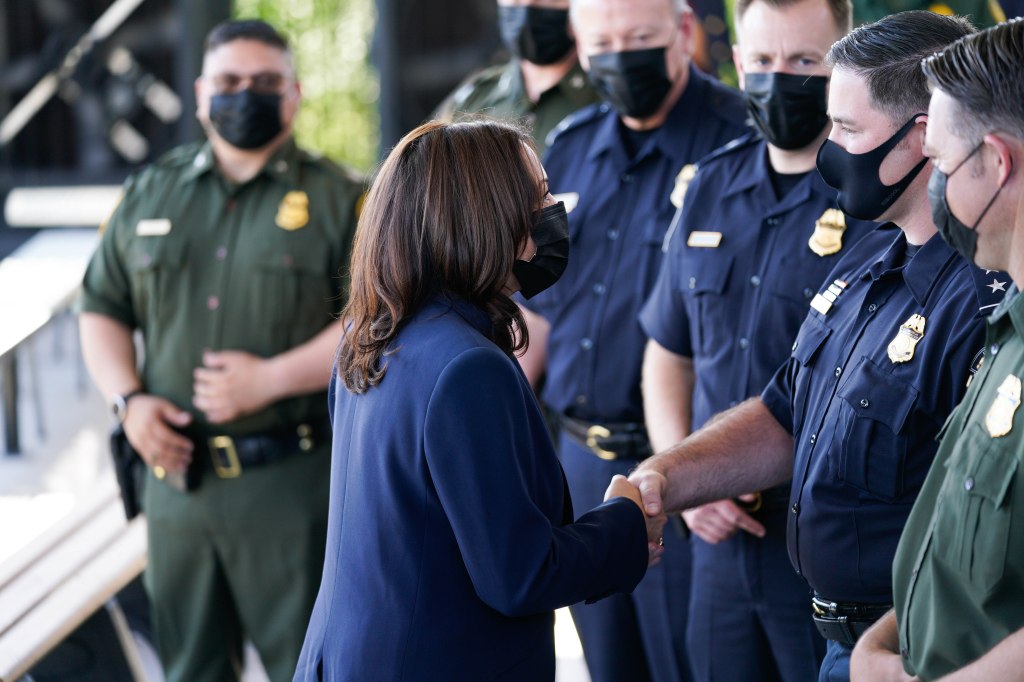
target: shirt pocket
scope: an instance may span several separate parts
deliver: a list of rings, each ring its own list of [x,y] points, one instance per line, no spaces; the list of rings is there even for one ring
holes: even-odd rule
[[[687,309],[693,316],[690,322],[695,338],[695,349],[702,355],[708,355],[719,344],[729,345],[734,342],[732,337],[736,327],[735,320],[737,312],[726,300],[725,291],[735,260],[733,256],[690,249],[682,260],[680,286],[683,300],[687,302]]]
[[[132,305],[138,323],[153,331],[155,326],[167,321],[166,317],[179,307],[187,298],[187,285],[184,270],[187,251],[185,242],[165,237],[142,237],[132,241],[128,253],[128,269],[132,283]]]
[[[272,253],[258,258],[259,265],[253,295],[249,298],[250,313],[256,319],[264,319],[272,329],[273,347],[266,349],[272,353],[303,343],[328,324],[340,311],[344,303],[332,282],[340,286],[339,273],[330,273],[318,262],[307,262],[290,253]]]
[[[820,258],[813,262],[806,257],[790,254],[781,257],[778,262],[771,267],[766,275],[768,291],[783,302],[793,305],[806,312],[811,300],[820,288],[831,270],[831,267],[823,267]],[[827,264],[832,264],[830,259]]]
[[[839,391],[844,427],[838,462],[832,461],[840,481],[875,498],[891,503],[902,496],[904,488],[903,472],[908,438],[904,431],[908,416],[918,400],[919,392],[914,386],[882,370],[869,358],[865,356]]]
[[[972,587],[984,595],[997,586],[1004,576],[1011,523],[1011,513],[1009,496],[1018,468],[1017,457],[1002,451],[980,423],[971,423],[956,450],[945,463],[946,473],[940,499],[936,506],[936,520],[932,537],[933,549],[937,559],[953,568],[958,575],[967,577]]]
[[[645,220],[639,233],[640,241],[636,275],[635,279],[640,288],[637,293],[641,302],[645,301],[652,290],[662,261],[664,240],[674,214],[672,210],[662,210],[655,213]]]

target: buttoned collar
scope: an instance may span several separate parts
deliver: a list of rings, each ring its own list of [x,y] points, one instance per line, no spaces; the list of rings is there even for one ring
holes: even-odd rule
[[[681,168],[688,157],[692,139],[697,137],[691,129],[701,127],[707,92],[709,88],[708,77],[690,64],[688,82],[679,99],[669,111],[664,123],[652,133],[635,155],[632,162],[637,163],[656,152],[673,160]],[[600,104],[603,112],[615,114],[604,117],[599,123],[599,128],[587,157],[591,161],[603,154],[611,152],[624,159],[628,158],[620,129],[620,118],[608,103]]]
[[[739,168],[724,190],[723,198],[753,190],[757,191],[759,198],[766,207],[772,207],[774,212],[783,213],[806,202],[812,193],[825,198],[835,198],[836,191],[828,186],[821,177],[816,168],[812,168],[799,183],[788,192],[780,201],[777,197],[771,181],[771,172],[767,143],[762,139],[757,145],[752,162],[740,164]],[[739,139],[737,144],[742,144],[761,136],[757,132],[752,132]]]
[[[256,176],[264,175],[289,186],[297,185],[297,173],[300,160],[300,152],[293,138],[289,137],[274,153]],[[194,158],[191,166],[186,173],[186,179],[192,180],[216,168],[215,158],[211,143],[207,140],[200,148]]]
[[[940,274],[958,254],[936,233],[921,247],[908,264],[904,264],[907,245],[905,234],[895,225],[888,223],[879,229],[895,228],[899,231],[893,242],[881,258],[869,267],[863,278],[876,280],[891,273],[900,272],[918,305],[924,306],[928,299]]]
[[[1014,283],[1007,292],[1001,302],[990,317],[987,323],[992,327],[1000,327],[1008,316],[1018,336],[1024,337],[1024,299]]]
[[[559,82],[541,94],[539,100],[535,103],[530,100],[527,94],[518,60],[512,59],[503,68],[498,83],[498,92],[504,95],[517,104],[516,108],[524,112],[528,111],[539,105],[540,101],[558,92],[565,96],[577,109],[588,104],[592,101],[589,95],[586,76],[578,62],[562,77]]]

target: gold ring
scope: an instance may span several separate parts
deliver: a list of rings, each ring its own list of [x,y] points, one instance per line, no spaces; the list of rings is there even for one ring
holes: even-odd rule
[[[163,466],[158,465],[154,465],[153,470],[154,476],[159,480],[163,480],[166,475],[166,471]]]

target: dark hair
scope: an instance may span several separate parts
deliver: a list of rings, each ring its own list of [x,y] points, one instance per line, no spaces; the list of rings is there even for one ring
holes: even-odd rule
[[[545,192],[526,152],[533,147],[532,137],[523,130],[508,123],[483,119],[453,123],[429,122],[408,133],[387,156],[369,192],[359,219],[353,248],[350,295],[342,316],[345,328],[337,359],[338,374],[350,392],[364,392],[381,381],[386,371],[386,356],[397,350],[391,346],[399,332],[432,293],[441,293],[470,302],[485,311],[492,322],[490,337],[503,351],[511,353],[527,346],[528,337],[521,311],[503,290],[512,272],[514,260],[526,242]]]
[[[1018,18],[961,39],[941,52],[924,60],[921,67],[930,85],[950,96],[956,103],[956,114],[953,122],[954,130],[973,143],[979,142],[984,135],[993,131],[1003,131],[1024,140],[1024,20]]]
[[[849,32],[852,26],[852,5],[851,0],[824,0],[841,34],[845,34]],[[771,7],[782,10],[790,6],[796,5],[807,0],[736,0],[735,16],[740,19],[755,2],[762,2]]]
[[[966,18],[915,10],[890,15],[874,23],[859,27],[834,44],[825,59],[830,66],[851,71],[866,79],[873,105],[888,115],[896,128],[915,114],[927,111],[930,95],[920,65],[922,59],[945,48],[955,41],[976,31],[974,27]]]
[[[215,26],[209,33],[206,39],[204,53],[208,53],[225,44],[238,40],[252,40],[280,49],[286,52],[290,51],[287,39],[269,24],[260,20],[237,20],[223,22]]]

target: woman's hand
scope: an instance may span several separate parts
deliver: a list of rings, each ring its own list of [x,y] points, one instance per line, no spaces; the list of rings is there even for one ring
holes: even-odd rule
[[[649,566],[656,565],[664,552],[663,535],[663,528],[668,519],[663,512],[649,517],[645,512],[645,517],[647,528],[649,559]],[[625,497],[634,502],[643,513],[644,509],[639,489],[632,485],[625,476],[615,475],[605,493],[605,501],[615,497]]]

